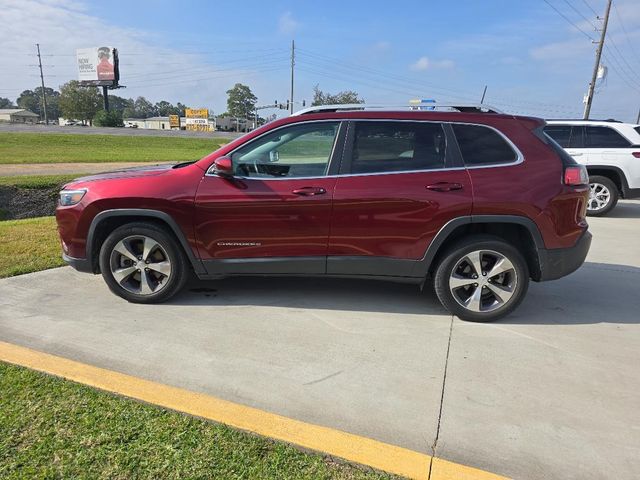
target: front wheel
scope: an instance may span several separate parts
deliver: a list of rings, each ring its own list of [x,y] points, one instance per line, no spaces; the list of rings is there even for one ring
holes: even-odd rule
[[[506,316],[514,310],[524,298],[529,285],[529,272],[526,261],[515,247],[499,238],[486,235],[476,235],[464,239],[453,246],[442,258],[435,270],[434,285],[437,296],[445,308],[461,319],[476,322],[490,322]]]
[[[107,238],[101,247],[99,261],[103,278],[112,292],[128,301],[136,303],[159,303],[167,300],[181,290],[187,278],[187,262],[179,244],[166,230],[152,223],[141,223],[137,224],[128,224],[115,229]]]
[[[607,177],[594,175],[589,177],[590,185],[590,189],[587,207],[587,215],[592,216],[603,216],[610,212],[617,204],[619,197],[618,189],[614,182]]]

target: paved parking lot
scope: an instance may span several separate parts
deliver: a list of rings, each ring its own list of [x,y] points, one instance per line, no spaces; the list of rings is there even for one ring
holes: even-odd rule
[[[0,340],[148,379],[212,395],[312,423],[335,428],[429,454],[443,458],[504,475],[526,479],[637,479],[640,450],[640,368],[640,202],[622,202],[610,217],[590,219],[594,239],[587,263],[573,275],[554,282],[531,285],[528,297],[516,313],[504,321],[489,325],[466,323],[445,313],[432,292],[419,293],[413,286],[361,281],[294,279],[232,279],[196,285],[168,304],[156,306],[131,305],[109,293],[99,276],[93,277],[65,268],[0,280]]]

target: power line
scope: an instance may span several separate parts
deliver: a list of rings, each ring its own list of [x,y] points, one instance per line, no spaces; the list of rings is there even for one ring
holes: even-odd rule
[[[620,24],[625,35],[626,39],[631,51],[635,57],[640,64],[640,57],[637,52],[632,42],[629,34],[627,30],[620,14],[617,8],[617,5],[614,1],[613,5],[616,15]]]
[[[580,27],[571,20],[547,0],[542,0],[549,6],[559,15],[566,21],[584,35],[592,41],[595,42],[595,40],[590,34],[586,32]]]
[[[573,4],[568,1],[570,0],[563,0],[568,6],[582,18],[592,26],[595,31],[597,31],[598,27],[592,23],[592,21],[582,14]]]
[[[584,4],[588,7],[595,16],[598,17],[598,14],[593,8],[587,1],[588,0],[582,0]]]

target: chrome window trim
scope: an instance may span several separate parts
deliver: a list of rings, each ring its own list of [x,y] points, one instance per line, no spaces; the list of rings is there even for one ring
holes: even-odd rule
[[[330,164],[334,154],[341,127],[348,120],[336,119],[325,119],[323,120],[312,120],[301,122],[294,122],[286,124],[265,132],[227,153],[224,157],[230,157],[240,149],[256,141],[265,136],[284,128],[308,124],[319,123],[338,123],[338,128],[335,135],[334,140],[327,164],[325,172],[329,170]],[[242,179],[265,180],[286,180],[312,178],[329,178],[333,176],[324,175],[313,177],[276,177],[270,178],[235,176],[232,178]],[[215,161],[206,171],[205,176],[220,176],[213,172],[212,171],[215,166]]]
[[[401,122],[424,123],[434,123],[454,125],[467,125],[487,128],[492,130],[502,137],[516,154],[516,160],[509,163],[496,163],[484,165],[444,168],[413,170],[390,172],[358,173],[340,174],[306,177],[275,177],[271,178],[235,176],[233,178],[244,180],[273,181],[294,180],[306,180],[332,178],[387,175],[452,171],[479,169],[508,167],[518,165],[524,162],[525,158],[520,150],[506,135],[496,128],[489,125],[467,122],[460,122],[429,120],[395,119],[370,119],[347,118],[338,120],[334,119],[311,120],[302,122],[296,122],[284,125],[264,133],[253,139],[249,143],[254,141],[270,133],[289,126],[309,123],[313,123],[337,121],[340,123],[345,122],[361,122],[365,121],[382,122]],[[219,177],[216,173],[210,172],[214,167],[213,163],[204,175]],[[248,144],[245,144],[238,147],[224,156],[232,156],[237,150]],[[335,150],[336,142],[334,141],[331,156],[332,159]],[[336,141],[338,136],[339,132],[336,135]]]
[[[491,129],[503,138],[516,154],[516,160],[508,163],[497,163],[482,165],[471,166],[465,165],[465,169],[475,169],[492,168],[510,166],[518,165],[524,162],[524,156],[518,147],[503,133],[495,127],[488,125],[465,122],[447,122],[453,126],[456,125],[464,125],[477,126]],[[463,161],[464,163],[464,155],[460,152]]]

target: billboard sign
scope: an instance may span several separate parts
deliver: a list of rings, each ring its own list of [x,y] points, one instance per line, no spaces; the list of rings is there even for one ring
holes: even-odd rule
[[[208,119],[209,115],[208,109],[192,109],[186,108],[185,113],[186,118],[185,121],[187,130],[200,131],[210,131],[211,129]]]
[[[113,86],[117,85],[119,79],[118,58],[117,49],[106,46],[101,47],[96,47],[80,49],[76,50],[76,57],[78,72],[78,78],[81,84],[85,85],[106,86]]]
[[[180,116],[171,114],[172,115],[169,115],[170,128],[180,128]]]

